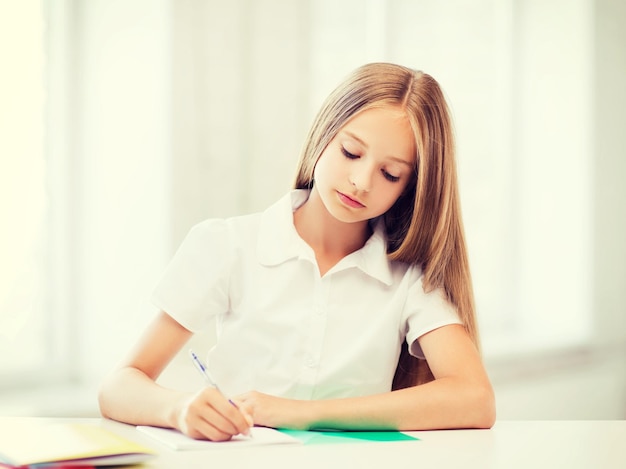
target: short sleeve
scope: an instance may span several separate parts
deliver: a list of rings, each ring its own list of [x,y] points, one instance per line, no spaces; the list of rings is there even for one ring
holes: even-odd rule
[[[228,298],[228,289],[229,277],[232,261],[232,250],[230,246],[227,225],[224,220],[213,219],[202,222],[192,228],[178,249],[152,293],[151,300],[153,304],[171,316],[189,331],[197,332],[205,328],[213,316],[227,311],[229,303]]]
[[[405,307],[405,322],[407,330],[406,339],[409,349],[410,354],[418,358],[424,359],[425,357],[417,339],[427,333],[440,327],[452,324],[462,324],[457,312],[456,308],[446,297],[444,290],[440,288],[429,292],[425,292],[423,286],[421,276],[420,279],[411,286]]]

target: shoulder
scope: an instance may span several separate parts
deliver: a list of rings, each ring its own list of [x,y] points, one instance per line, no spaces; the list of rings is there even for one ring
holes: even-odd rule
[[[417,288],[421,293],[423,291],[422,276],[422,270],[419,265],[414,265],[401,261],[389,260],[387,255],[385,253],[385,259],[392,279],[390,283],[391,284],[403,289],[408,292]]]
[[[442,287],[428,288],[425,284],[425,280],[422,269],[417,266],[412,266],[408,269],[407,274],[410,278],[410,282],[412,286],[411,291],[411,295],[414,301],[418,302],[423,305],[428,305],[432,307],[449,308],[454,308],[452,304],[449,300],[444,288]]]
[[[292,214],[292,205],[299,203],[304,196],[300,190],[289,193],[263,211],[226,218],[213,218],[207,219],[193,226],[187,236],[185,243],[222,245],[227,244],[231,246],[256,245],[258,239],[268,237],[274,240],[287,227],[291,224]]]
[[[191,228],[187,236],[189,240],[200,242],[214,241],[220,239],[232,239],[237,237],[242,234],[248,234],[252,231],[257,231],[261,218],[261,213],[250,214],[226,218],[211,218],[198,223]]]
[[[399,278],[398,283],[406,296],[404,312],[408,315],[426,311],[444,311],[446,315],[451,314],[456,316],[456,308],[450,300],[443,287],[433,288],[427,288],[422,269],[418,266],[395,262],[391,262],[392,270]]]

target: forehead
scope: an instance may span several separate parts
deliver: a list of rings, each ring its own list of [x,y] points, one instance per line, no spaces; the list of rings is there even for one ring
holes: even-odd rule
[[[380,156],[399,158],[412,164],[415,158],[415,136],[409,119],[406,113],[402,108],[393,106],[385,106],[368,109],[359,113],[351,119],[340,129],[339,134],[347,137],[356,139],[360,143]]]

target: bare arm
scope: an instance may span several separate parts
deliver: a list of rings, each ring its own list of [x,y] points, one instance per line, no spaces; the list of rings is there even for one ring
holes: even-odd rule
[[[253,392],[240,396],[241,405],[251,414],[257,424],[278,427],[296,428],[385,429],[412,430],[455,428],[490,428],[495,422],[495,402],[493,392],[478,352],[462,326],[452,325],[440,328],[422,336],[419,340],[435,378],[432,382],[407,389],[365,397],[314,401],[297,401],[277,398]]]
[[[236,434],[247,432],[251,423],[250,418],[233,406],[214,388],[206,388],[195,394],[165,388],[159,385],[155,381],[167,365],[193,334],[165,313],[161,312],[147,329],[135,348],[121,365],[106,378],[101,387],[99,394],[99,404],[102,415],[109,418],[137,425],[142,424],[176,428],[195,438],[205,438],[215,440],[225,440]]]

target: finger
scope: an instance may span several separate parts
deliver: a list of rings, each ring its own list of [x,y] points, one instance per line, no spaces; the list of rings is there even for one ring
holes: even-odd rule
[[[194,431],[194,435],[190,435],[197,439],[206,439],[212,441],[227,441],[231,439],[235,434],[229,432],[225,432],[221,430],[211,421],[206,420],[203,418],[199,418],[195,426]]]
[[[243,410],[242,409],[242,413],[246,421],[246,423],[250,426],[248,427],[252,427],[254,426],[254,422],[253,418],[250,414]]]
[[[227,399],[217,389],[209,389],[203,394],[206,401],[206,413],[203,417],[208,420],[219,430],[225,433],[231,433],[232,435],[249,433],[249,429],[252,425],[251,421],[234,402]]]
[[[206,402],[201,401],[194,404],[187,417],[186,434],[197,439],[206,439],[214,441],[224,441],[239,433],[237,428]]]
[[[245,435],[249,435],[250,429],[253,425],[253,419],[244,409],[238,406],[236,402],[228,399],[228,406],[221,404],[219,408],[215,409],[221,413],[221,415],[237,428],[238,432]]]
[[[218,441],[226,440],[239,432],[235,425],[231,424],[218,412],[214,409],[214,401],[222,399],[221,395],[211,390],[204,389],[197,393],[187,404],[181,416],[181,423],[179,427],[182,432],[196,439],[208,439]]]
[[[247,407],[244,401],[240,398],[233,398],[231,401],[240,411],[243,415],[246,420],[246,421],[250,427],[254,427],[254,420],[252,415],[250,411]]]

